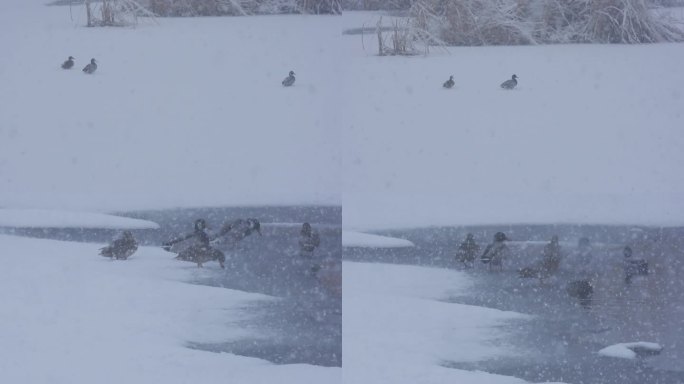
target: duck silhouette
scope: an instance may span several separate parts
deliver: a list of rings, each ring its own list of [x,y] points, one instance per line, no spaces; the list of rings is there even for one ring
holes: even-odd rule
[[[447,81],[443,83],[443,87],[448,89],[452,88],[455,84],[454,80],[453,79],[453,74]]]
[[[511,79],[510,79],[506,81],[501,84],[501,88],[506,89],[512,89],[516,87],[518,83],[517,78],[518,78],[517,75],[513,74]]]
[[[63,69],[70,69],[73,67],[74,63],[74,57],[70,56],[68,58],[61,66]]]
[[[92,58],[90,63],[84,67],[82,71],[87,74],[91,74],[95,72],[96,71],[98,67],[94,58]]]
[[[282,85],[288,87],[293,85],[295,81],[295,74],[293,71],[289,71],[289,76],[285,78],[282,82]]]

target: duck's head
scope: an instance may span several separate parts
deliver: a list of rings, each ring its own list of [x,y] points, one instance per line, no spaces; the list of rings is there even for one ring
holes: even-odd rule
[[[513,74],[512,77],[513,80],[515,80],[519,77],[515,74]]]
[[[455,76],[451,75],[449,80],[452,80],[453,82],[453,77]]]
[[[69,61],[73,61],[75,58],[73,56],[69,56],[68,59]]]
[[[294,71],[290,71],[289,74],[289,76],[294,76],[295,75]]]
[[[91,62],[92,64],[96,64],[96,60],[93,58],[92,57]]]

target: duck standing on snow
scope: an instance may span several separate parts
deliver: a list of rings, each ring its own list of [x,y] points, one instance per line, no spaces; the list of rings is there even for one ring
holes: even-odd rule
[[[501,88],[506,89],[512,89],[516,87],[518,82],[517,81],[517,75],[513,74],[511,79],[510,79],[506,81],[501,84]]]
[[[68,60],[67,60],[63,63],[61,67],[64,69],[70,69],[73,67],[74,63],[74,57],[70,56],[69,55]]]
[[[196,263],[199,268],[203,267],[203,264],[210,261],[218,261],[221,268],[225,268],[225,255],[220,251],[211,246],[212,238],[206,231],[208,229],[205,219],[197,219],[194,224],[194,232],[171,240],[163,244],[162,248],[168,251],[178,253],[176,260],[188,261]],[[184,243],[179,248],[186,247],[178,251],[173,250],[174,244]]]
[[[443,83],[443,87],[448,89],[452,88],[455,84],[454,80],[453,79],[453,74],[447,81]]]
[[[95,72],[97,69],[96,59],[92,58],[90,63],[84,67],[82,71],[87,74],[91,74]]]
[[[109,245],[105,247],[100,249],[100,255],[114,259],[121,260],[125,260],[137,251],[138,245],[133,235],[130,231],[124,231],[121,237],[115,240]]]
[[[288,87],[293,85],[295,81],[295,74],[293,71],[289,71],[289,76],[285,78],[282,82],[282,85]]]

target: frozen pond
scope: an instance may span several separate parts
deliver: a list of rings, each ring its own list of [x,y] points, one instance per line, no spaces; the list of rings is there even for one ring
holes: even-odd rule
[[[160,230],[132,230],[141,245],[156,246],[180,234],[192,232],[194,219],[204,218],[211,229],[218,229],[223,222],[252,217],[261,220],[263,236],[253,235],[244,239],[235,250],[221,248],[227,256],[226,269],[222,271],[215,262],[209,262],[193,283],[222,287],[276,296],[277,300],[258,304],[246,309],[254,315],[250,322],[240,325],[257,331],[259,338],[220,344],[199,344],[189,341],[188,347],[218,352],[228,352],[240,355],[261,358],[279,364],[302,363],[327,366],[341,366],[341,297],[336,286],[324,282],[309,272],[309,264],[300,262],[298,245],[299,231],[303,222],[310,222],[320,234],[321,244],[314,257],[325,265],[323,270],[332,282],[341,281],[341,211],[339,207],[258,207],[254,208],[207,208],[127,213],[126,216],[154,221],[160,224]],[[3,228],[4,233],[74,241],[107,242],[121,231],[98,229],[17,229]],[[169,258],[173,258],[175,254],[169,253]]]
[[[369,249],[345,248],[344,259],[349,260],[428,265],[449,268],[462,268],[454,259],[458,245],[470,231],[483,249],[496,231],[504,231],[512,240],[509,244],[511,256],[502,272],[488,272],[479,261],[469,272],[475,277],[475,285],[465,296],[453,297],[449,301],[533,314],[534,318],[530,321],[512,323],[509,330],[512,336],[509,342],[524,352],[518,357],[465,364],[445,361],[444,365],[461,369],[480,370],[518,377],[534,382],[555,381],[574,383],[684,383],[684,335],[682,331],[684,314],[684,285],[680,278],[683,269],[684,229],[661,229],[628,227],[568,226],[524,226],[422,229],[418,230],[386,231],[379,234],[408,239],[416,244],[416,248],[394,249]],[[588,237],[593,247],[594,294],[591,300],[581,302],[567,294],[565,285],[577,277],[577,266],[572,263],[573,253],[580,237]],[[520,279],[517,270],[538,262],[543,247],[553,234],[559,236],[564,256],[558,276],[542,284],[536,279]],[[665,347],[660,355],[628,360],[598,356],[597,352],[608,345],[629,341],[654,341]],[[626,244],[634,249],[634,256],[649,261],[650,276],[636,278],[630,285],[625,284],[622,262],[622,249]]]

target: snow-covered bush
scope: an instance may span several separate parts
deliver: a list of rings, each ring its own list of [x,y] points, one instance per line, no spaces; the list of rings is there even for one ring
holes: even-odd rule
[[[647,0],[418,0],[412,5],[411,13],[416,27],[424,29],[450,45],[511,45],[549,43],[646,43],[684,40],[684,33],[668,20],[657,16],[648,5]]]
[[[125,26],[137,24],[138,16],[154,16],[148,10],[135,0],[103,0],[96,3],[90,0],[85,0],[87,23],[87,27],[100,26]]]
[[[187,17],[194,16],[213,16],[267,14],[306,13],[321,14],[339,14],[342,10],[340,0],[146,0],[147,7],[155,14],[161,16]]]
[[[298,10],[303,13],[320,14],[342,14],[342,9],[340,0],[297,0]]]
[[[258,8],[259,4],[257,0],[147,0],[147,6],[155,15],[162,16],[182,17],[197,16],[213,16],[236,15],[247,15],[253,13]]]

